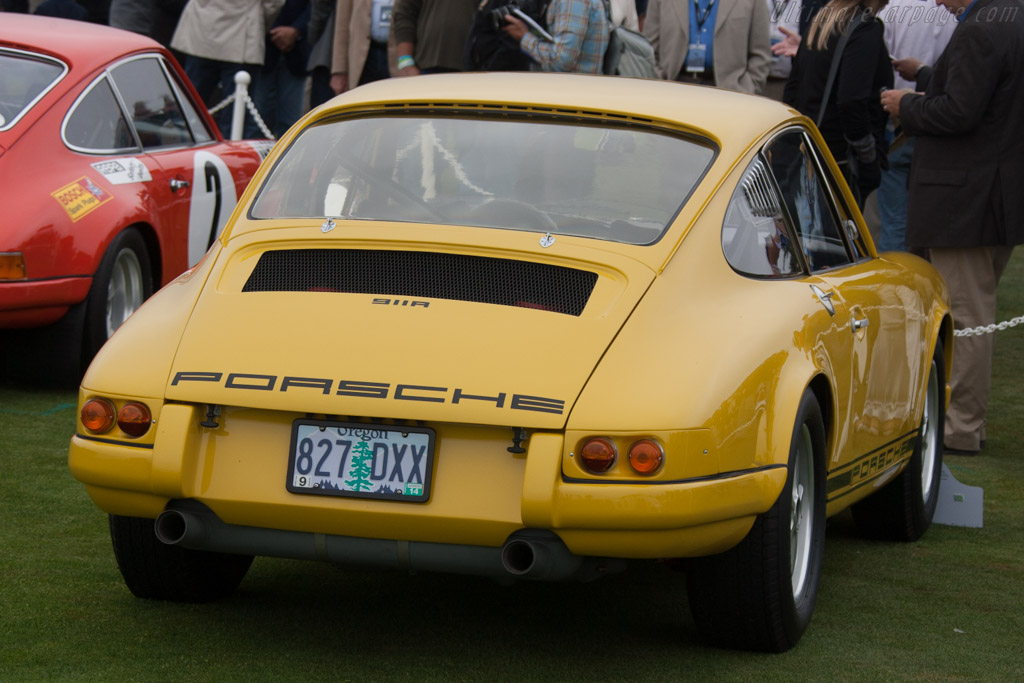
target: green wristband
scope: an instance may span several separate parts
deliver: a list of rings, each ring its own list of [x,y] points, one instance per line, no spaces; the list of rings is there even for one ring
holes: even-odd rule
[[[405,68],[415,66],[414,58],[410,55],[404,55],[399,57],[397,61],[397,65],[399,70],[404,70]]]

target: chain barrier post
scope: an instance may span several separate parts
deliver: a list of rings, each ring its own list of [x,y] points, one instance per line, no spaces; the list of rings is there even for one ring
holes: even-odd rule
[[[230,135],[230,140],[241,140],[242,138],[248,95],[247,89],[251,81],[251,76],[245,71],[240,70],[234,75],[235,88]]]

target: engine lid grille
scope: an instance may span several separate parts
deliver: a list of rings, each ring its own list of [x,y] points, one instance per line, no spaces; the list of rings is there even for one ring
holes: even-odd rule
[[[368,294],[393,297],[433,298],[532,308],[576,316],[582,313],[597,281],[597,273],[560,266],[517,260],[447,253],[380,250],[332,249],[296,249],[264,252],[243,288],[243,292],[284,292],[317,291]]]

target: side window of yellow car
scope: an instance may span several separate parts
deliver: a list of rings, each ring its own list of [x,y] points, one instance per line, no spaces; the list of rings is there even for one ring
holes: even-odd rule
[[[781,192],[786,210],[796,230],[801,249],[811,272],[819,272],[848,265],[853,261],[842,232],[843,228],[833,195],[823,173],[819,158],[810,139],[800,129],[790,129],[778,135],[769,143],[764,153]]]
[[[787,278],[803,274],[803,265],[781,194],[763,158],[758,155],[745,171],[731,198],[722,228],[722,247],[727,260],[736,271],[746,275],[769,278]]]
[[[855,262],[870,258],[870,254],[860,227],[854,217],[859,211],[851,208],[840,189],[835,175],[831,173],[828,167],[824,162],[819,148],[805,135],[809,148],[815,157],[828,192],[831,196],[836,210],[840,225],[846,237],[848,246],[852,251]]]

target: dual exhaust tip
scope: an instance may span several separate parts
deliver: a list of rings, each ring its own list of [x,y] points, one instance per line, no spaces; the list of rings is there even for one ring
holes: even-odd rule
[[[515,532],[501,548],[476,548],[477,554],[490,556],[490,561],[478,556],[466,563],[455,550],[466,546],[450,546],[449,552],[440,544],[413,544],[409,568],[541,580],[563,580],[576,577],[588,558],[572,554],[555,532],[528,529]],[[156,518],[154,525],[155,536],[164,544],[199,550],[306,558],[306,554],[289,553],[298,537],[312,534],[227,525],[204,505],[202,510],[167,508]],[[363,542],[345,547],[341,560],[362,564],[371,564],[382,557],[377,546],[400,543],[386,540],[354,539]],[[372,558],[360,556],[360,548],[376,547]],[[416,558],[430,555],[430,566],[417,566]],[[238,545],[245,538],[244,550]]]

